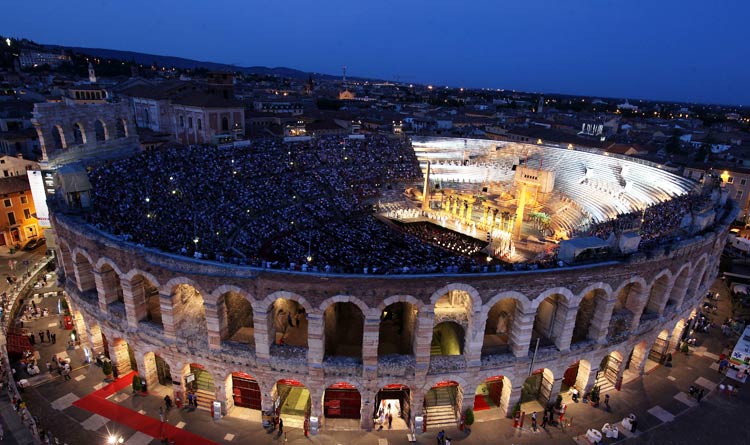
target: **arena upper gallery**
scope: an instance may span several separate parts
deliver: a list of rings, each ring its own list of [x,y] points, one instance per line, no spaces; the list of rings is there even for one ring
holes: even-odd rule
[[[276,410],[292,421],[313,420],[330,429],[342,424],[325,421],[338,417],[370,429],[383,401],[400,408],[394,425],[406,427],[420,417],[430,429],[455,422],[466,408],[484,409],[502,418],[518,403],[545,403],[571,386],[585,393],[594,385],[617,387],[677,346],[686,323],[717,272],[719,256],[736,209],[719,186],[694,184],[655,165],[580,150],[469,140],[407,140],[368,135],[365,139],[321,138],[303,142],[254,141],[247,147],[193,147],[150,152],[94,169],[90,174],[92,205],[88,210],[57,204],[52,216],[59,243],[58,253],[67,291],[85,329],[85,341],[95,352],[105,348],[121,372],[134,368],[151,384],[166,384],[179,396],[197,390],[201,403],[221,402],[222,411],[245,410],[260,422],[260,410]],[[573,246],[569,260],[560,262],[558,246]]]

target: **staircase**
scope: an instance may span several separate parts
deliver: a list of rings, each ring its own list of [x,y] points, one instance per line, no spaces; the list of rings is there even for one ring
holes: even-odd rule
[[[196,374],[196,387],[198,388],[195,392],[198,402],[198,409],[204,410],[210,412],[212,408],[212,403],[216,397],[214,387],[213,380],[209,373],[201,370],[197,370],[193,372]]]
[[[432,343],[430,349],[430,355],[433,356],[438,355],[442,355],[442,350],[439,344],[440,343]]]
[[[426,411],[426,420],[428,428],[433,429],[437,429],[456,426],[456,420],[452,397],[450,388],[434,388],[428,397]]]
[[[600,386],[600,394],[614,390],[615,388],[614,384],[606,377],[605,373],[600,373],[596,381],[595,385]],[[603,396],[602,399],[603,401]]]

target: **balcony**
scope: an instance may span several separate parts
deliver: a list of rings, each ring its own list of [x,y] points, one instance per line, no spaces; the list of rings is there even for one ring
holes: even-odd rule
[[[434,355],[430,357],[430,361],[428,373],[431,374],[436,374],[458,372],[463,371],[466,367],[466,358],[462,355]]]
[[[413,376],[415,372],[416,360],[414,355],[389,354],[378,357],[378,373],[380,376],[395,377],[406,377]]]

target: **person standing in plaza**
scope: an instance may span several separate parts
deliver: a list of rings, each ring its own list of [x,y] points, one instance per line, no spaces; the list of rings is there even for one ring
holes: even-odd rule
[[[47,329],[46,332],[46,337],[48,342],[51,342],[51,335],[49,329]]]
[[[56,342],[56,333],[51,333],[51,340],[52,344],[55,344]]]
[[[279,425],[278,423],[279,431],[279,437],[282,433],[283,435],[283,420],[280,416],[279,419]]]
[[[38,336],[39,334],[40,343],[44,343],[44,332],[40,330]]]
[[[537,430],[537,412],[533,412],[531,415],[532,427],[532,429],[535,433]]]
[[[547,424],[549,420],[549,415],[546,409],[544,412],[542,421],[541,426],[542,428],[546,429]]]

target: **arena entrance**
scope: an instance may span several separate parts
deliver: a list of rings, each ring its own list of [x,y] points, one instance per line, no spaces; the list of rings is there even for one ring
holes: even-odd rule
[[[669,330],[662,330],[656,339],[649,353],[645,368],[645,372],[647,373],[654,369],[655,367],[664,362],[669,346]]]
[[[290,379],[283,379],[276,382],[272,395],[274,398],[274,407],[276,414],[282,417],[284,422],[285,426],[295,428],[303,428],[305,419],[310,414],[311,404],[310,392],[301,382]]]
[[[330,386],[325,390],[323,403],[325,422],[326,428],[332,430],[346,430],[359,431],[361,428],[360,422],[361,412],[361,396],[358,390],[351,384],[344,382],[339,382]]]
[[[613,351],[602,359],[596,379],[596,386],[599,386],[601,394],[617,388],[620,369],[623,358],[622,354],[616,351]]]
[[[535,370],[532,375],[527,378],[523,385],[522,389],[521,398],[522,410],[528,413],[536,411],[541,412],[551,402],[552,390],[554,379],[552,371],[546,368]]]
[[[460,402],[462,398],[462,392],[459,384],[454,381],[444,381],[438,383],[429,390],[425,397],[424,404],[425,402],[426,424],[429,429],[438,429],[456,426],[457,414],[460,410]]]
[[[591,367],[589,362],[585,360],[579,360],[569,367],[564,373],[561,388],[561,393],[566,401],[568,400],[572,400],[573,393],[572,389],[574,388],[578,391],[579,399],[581,398],[588,382]]]
[[[507,410],[510,399],[511,384],[509,380],[503,376],[494,376],[487,379],[476,388],[474,399],[474,410],[477,414],[476,419],[477,421],[498,419],[506,417]]]
[[[257,410],[261,410],[261,392],[258,383],[251,375],[240,372],[234,372],[231,374],[232,384],[232,393],[233,401],[235,406]]]
[[[377,393],[376,398],[375,407],[373,415],[376,423],[380,423],[387,430],[387,416],[389,412],[393,415],[392,430],[408,430],[411,416],[410,408],[411,402],[410,390],[408,386],[397,384],[392,384],[384,387]]]
[[[210,373],[202,365],[191,363],[189,366],[189,373],[184,377],[186,390],[193,393],[197,397],[198,403],[198,408],[207,411],[211,411],[211,404],[215,399],[215,389],[214,380]]]
[[[170,368],[168,364],[158,355],[155,355],[154,359],[156,368],[158,381],[161,385],[165,386],[172,387],[172,378]]]

